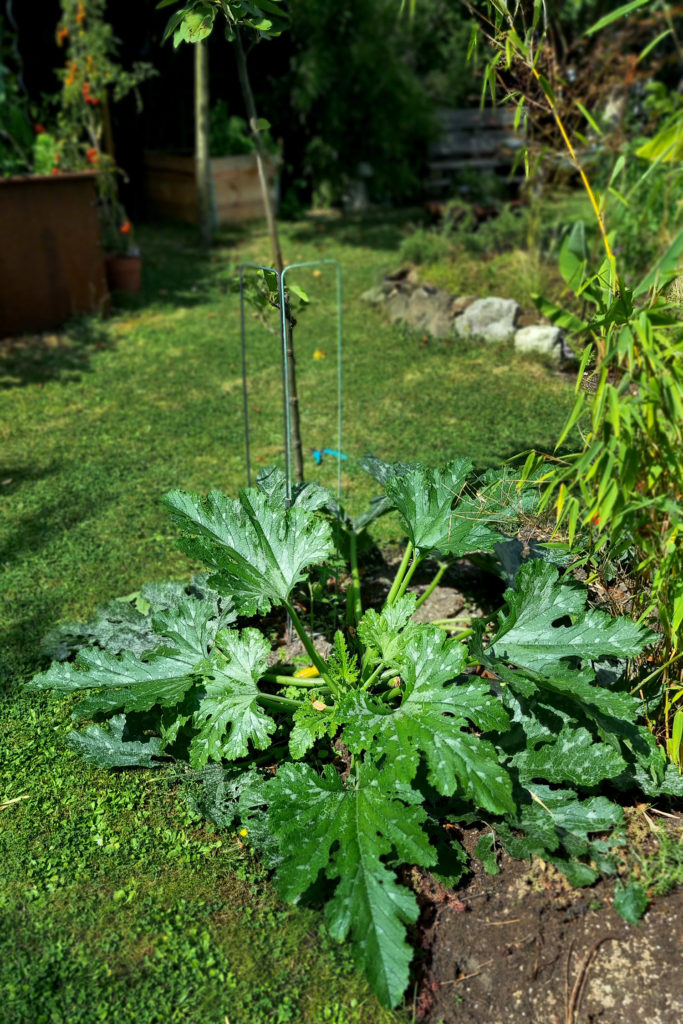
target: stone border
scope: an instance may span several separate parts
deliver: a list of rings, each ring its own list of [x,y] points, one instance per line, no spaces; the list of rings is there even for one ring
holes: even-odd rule
[[[363,293],[360,299],[376,306],[383,306],[392,322],[403,322],[416,331],[422,331],[435,338],[475,338],[485,343],[512,344],[516,351],[548,356],[559,364],[576,361],[576,356],[566,341],[562,329],[542,320],[537,314],[524,314],[515,300],[496,297],[456,296],[427,282],[421,282],[416,267],[410,263],[384,278],[381,284]]]

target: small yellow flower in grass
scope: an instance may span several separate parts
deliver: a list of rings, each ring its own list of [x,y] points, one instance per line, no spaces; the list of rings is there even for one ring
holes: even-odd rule
[[[247,828],[243,828],[239,830],[239,835],[243,838],[247,837],[248,833],[248,829]]]
[[[318,360],[326,358],[326,352],[321,349],[316,349],[313,354],[313,359]]]
[[[313,277],[318,278],[322,276],[322,272],[320,269],[317,269],[313,270],[312,275]]]

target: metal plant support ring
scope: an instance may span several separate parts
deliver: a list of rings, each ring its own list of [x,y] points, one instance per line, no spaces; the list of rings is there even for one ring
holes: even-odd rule
[[[287,330],[285,296],[285,279],[288,272],[297,269],[333,265],[336,269],[337,341],[337,452],[342,453],[342,296],[341,269],[337,260],[326,259],[292,264],[284,268],[281,274],[273,268],[253,263],[242,263],[239,268],[240,310],[240,325],[243,405],[245,432],[245,453],[247,485],[252,486],[251,453],[248,399],[248,384],[244,284],[244,272],[248,269],[265,272],[275,275],[278,281],[280,310],[280,333],[282,368],[286,505],[290,506],[292,489],[290,391],[290,385],[287,355]],[[338,458],[337,472],[337,499],[341,499],[342,458]]]

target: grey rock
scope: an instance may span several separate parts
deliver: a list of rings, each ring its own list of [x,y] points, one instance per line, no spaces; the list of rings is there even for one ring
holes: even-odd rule
[[[550,325],[534,325],[521,328],[514,334],[514,347],[516,351],[526,353],[536,353],[546,355],[558,362],[569,361],[574,358],[572,351],[565,341],[561,328]]]
[[[461,315],[456,317],[454,323],[456,334],[462,337],[476,337],[488,342],[497,343],[507,343],[512,341],[515,334],[515,321],[519,311],[519,306],[514,300],[495,297],[490,297],[474,301]]]
[[[406,319],[410,303],[410,296],[404,292],[396,289],[387,296],[386,303],[386,309],[391,321],[394,322]]]
[[[373,305],[378,305],[384,302],[386,293],[385,289],[381,284],[365,291],[360,297],[361,301],[365,301]]]
[[[407,320],[412,327],[418,330],[426,330],[433,334],[429,325],[435,320],[445,317],[450,317],[451,296],[446,292],[433,287],[423,285],[415,290],[411,296],[407,316]],[[450,325],[447,333],[450,333]]]
[[[453,327],[454,321],[451,313],[439,312],[435,313],[424,329],[434,338],[448,338],[453,336]]]

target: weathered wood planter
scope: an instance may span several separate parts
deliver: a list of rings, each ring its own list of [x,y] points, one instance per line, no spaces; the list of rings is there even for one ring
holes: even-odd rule
[[[95,174],[90,172],[53,175],[37,175],[0,179],[0,337],[57,327],[75,314],[96,312],[109,301],[96,207]]]
[[[150,152],[145,155],[145,190],[149,214],[176,219],[195,225],[198,220],[198,203],[194,157]],[[218,224],[239,223],[264,217],[256,160],[254,154],[212,158],[211,169],[214,221]],[[276,201],[276,165],[269,160],[267,169],[271,198]]]

